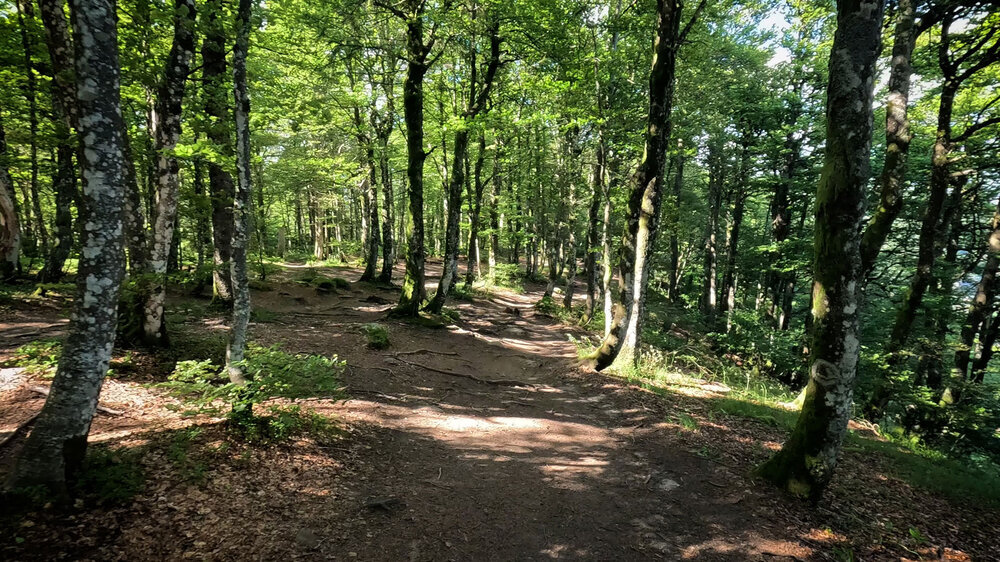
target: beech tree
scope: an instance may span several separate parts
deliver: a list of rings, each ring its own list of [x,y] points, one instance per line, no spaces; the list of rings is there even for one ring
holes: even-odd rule
[[[837,26],[829,62],[826,147],[823,168],[816,194],[815,250],[812,313],[814,320],[810,352],[810,375],[801,412],[791,435],[780,451],[760,468],[761,475],[793,494],[815,500],[819,498],[832,477],[850,416],[860,348],[858,339],[859,291],[863,276],[860,248],[862,223],[865,209],[865,189],[870,173],[870,151],[873,114],[872,110],[875,67],[880,48],[880,33],[884,3],[880,0],[839,0],[837,4]]]
[[[74,0],[70,6],[75,45],[76,97],[84,158],[81,163],[83,184],[82,197],[83,248],[79,259],[76,297],[68,335],[49,395],[8,479],[8,488],[42,485],[59,494],[65,494],[67,481],[79,471],[86,451],[88,433],[112,352],[117,317],[118,295],[124,273],[122,213],[123,209],[125,165],[122,149],[118,49],[114,3],[105,1]]]

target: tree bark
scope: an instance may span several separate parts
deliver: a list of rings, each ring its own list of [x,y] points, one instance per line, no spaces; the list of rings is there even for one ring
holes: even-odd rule
[[[886,111],[886,139],[885,162],[878,180],[881,190],[878,207],[869,222],[863,237],[861,246],[863,265],[866,275],[871,272],[877,257],[891,229],[893,223],[903,207],[903,192],[908,166],[908,154],[911,137],[908,118],[908,103],[912,71],[911,60],[918,32],[915,26],[917,0],[898,0],[897,17],[894,34]]]
[[[425,298],[425,256],[423,208],[423,169],[427,154],[424,149],[423,81],[428,69],[427,58],[433,45],[424,44],[424,3],[419,0],[407,0],[406,4],[409,14],[396,14],[406,21],[408,65],[403,87],[404,121],[406,128],[407,152],[408,161],[407,168],[409,207],[408,223],[410,228],[405,272],[400,300],[394,312],[403,316],[416,316]]]
[[[62,278],[64,266],[73,244],[73,221],[71,209],[77,198],[73,157],[79,146],[74,147],[72,133],[78,126],[73,80],[73,49],[62,0],[39,0],[41,17],[46,33],[46,39],[51,65],[52,112],[57,142],[57,169],[52,181],[56,205],[55,226],[55,243],[49,253],[48,258],[40,276],[43,282],[57,281]]]
[[[174,35],[172,47],[165,64],[157,95],[156,114],[157,202],[150,267],[154,280],[146,305],[143,325],[144,339],[148,345],[166,345],[167,337],[164,310],[166,295],[166,278],[169,254],[173,240],[177,213],[179,182],[179,165],[176,157],[172,153],[180,137],[182,105],[187,77],[194,51],[194,29],[195,15],[194,0],[174,0]]]
[[[17,275],[20,270],[21,229],[15,202],[16,200],[13,183],[8,168],[8,158],[6,138],[3,124],[2,115],[0,115],[0,281],[6,281]]]
[[[203,88],[205,95],[204,110],[207,117],[207,137],[223,156],[232,155],[232,144],[229,127],[226,60],[226,30],[222,19],[223,5],[221,0],[206,0],[205,9],[206,20],[204,36],[201,50]],[[213,297],[227,307],[231,306],[234,298],[231,276],[231,263],[234,222],[233,202],[235,194],[234,181],[229,171],[216,161],[208,161],[208,168],[213,244]]]
[[[722,203],[722,194],[725,172],[725,166],[722,155],[722,139],[717,138],[709,140],[708,155],[709,176],[708,185],[708,200],[709,210],[705,233],[703,273],[702,312],[710,325],[714,323],[718,309],[718,241],[719,219]]]
[[[392,181],[392,172],[389,161],[389,143],[395,117],[394,112],[391,81],[385,81],[382,86],[386,99],[382,120],[375,124],[376,136],[379,142],[379,153],[378,158],[383,196],[384,218],[382,229],[382,267],[376,281],[380,283],[390,284],[392,280],[392,272],[396,257],[396,243],[393,236],[395,199]]]
[[[475,192],[470,193],[470,221],[467,266],[465,285],[469,288],[481,274],[480,267],[481,262],[479,239],[482,202],[485,186],[482,176],[482,172],[485,161],[486,145],[485,134],[480,131],[473,183]]]
[[[859,288],[863,278],[860,249],[861,229],[865,208],[865,187],[870,175],[870,155],[874,74],[880,47],[880,32],[884,3],[880,0],[840,0],[837,4],[837,26],[829,62],[829,76],[826,114],[827,136],[824,164],[816,196],[814,277],[812,314],[814,318],[810,363],[810,378],[797,424],[782,449],[759,469],[764,477],[797,496],[818,500],[832,477],[851,413],[853,390],[859,354],[858,329]]]
[[[671,113],[673,100],[677,51],[705,3],[700,3],[684,32],[680,32],[681,4],[676,0],[657,0],[657,28],[653,61],[649,79],[649,108],[642,161],[633,177],[628,207],[628,223],[623,237],[619,260],[621,275],[620,301],[614,309],[610,331],[595,355],[596,367],[601,370],[609,366],[628,369],[634,367],[638,359],[646,288],[649,272],[649,262],[658,227],[664,180],[663,176],[666,150],[672,128]]]
[[[7,485],[13,489],[31,486],[45,486],[58,495],[65,495],[67,482],[79,472],[86,451],[87,437],[113,347],[120,285],[124,274],[122,207],[125,169],[121,143],[122,120],[120,109],[116,21],[113,3],[106,0],[73,0],[72,21],[75,44],[81,46],[76,53],[77,99],[80,118],[80,133],[86,157],[81,163],[83,182],[83,242],[78,269],[77,292],[68,335],[48,398],[10,474]]]
[[[246,59],[248,52],[251,27],[251,0],[239,0],[236,22],[236,35],[233,53],[234,115],[236,134],[236,151],[237,181],[234,202],[234,224],[232,246],[231,275],[234,291],[233,314],[226,354],[226,368],[231,382],[244,385],[248,378],[241,365],[244,358],[251,307],[247,267],[248,244],[252,213],[252,186],[250,140],[250,103],[247,87]]]
[[[40,204],[38,177],[39,173],[38,156],[38,133],[37,82],[34,71],[33,56],[33,47],[26,21],[34,19],[33,5],[30,0],[15,0],[19,28],[22,42],[24,62],[26,77],[25,94],[29,107],[29,148],[30,170],[30,201],[33,214],[34,230],[37,236],[36,242],[40,255],[47,256],[49,243],[47,230]]]
[[[673,228],[670,234],[670,259],[669,284],[669,299],[675,303],[679,297],[679,286],[681,271],[681,257],[678,228]],[[684,182],[684,169],[686,157],[682,140],[678,140],[677,146],[676,167],[673,185],[673,192],[675,211],[679,217],[681,198]]]
[[[740,233],[744,216],[746,199],[748,195],[750,171],[750,155],[749,138],[746,133],[742,142],[738,176],[734,190],[730,224],[727,232],[726,249],[727,258],[723,279],[723,288],[725,299],[722,304],[723,312],[727,313],[727,331],[731,324],[731,317],[735,307],[736,298],[737,260],[739,252],[739,243]]]
[[[457,260],[460,230],[462,189],[465,187],[469,133],[474,121],[486,106],[500,62],[500,50],[501,44],[498,21],[494,19],[489,27],[490,39],[490,56],[482,86],[477,85],[477,66],[475,46],[470,51],[471,72],[468,101],[462,116],[462,123],[454,135],[453,160],[447,193],[447,220],[445,233],[445,248],[442,275],[433,298],[427,307],[428,312],[440,313],[450,290],[457,277]]]

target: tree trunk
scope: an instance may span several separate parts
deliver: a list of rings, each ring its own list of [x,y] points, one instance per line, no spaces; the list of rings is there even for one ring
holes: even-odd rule
[[[969,379],[969,370],[975,337],[982,332],[982,326],[988,319],[994,307],[994,301],[998,285],[998,278],[997,274],[1000,269],[1000,199],[992,220],[990,232],[986,242],[987,258],[977,289],[960,332],[959,346],[955,353],[955,378]]]
[[[664,180],[663,176],[666,149],[672,127],[671,114],[673,100],[677,50],[705,3],[700,3],[684,33],[680,32],[681,4],[675,0],[657,0],[657,29],[652,67],[649,78],[649,100],[648,123],[645,133],[643,158],[633,178],[628,206],[628,223],[623,237],[619,260],[621,274],[620,301],[614,309],[610,331],[595,355],[597,369],[609,367],[632,369],[638,360],[646,288],[649,272],[649,262],[658,227]]]
[[[502,177],[501,170],[501,155],[502,145],[498,139],[497,143],[498,145],[494,153],[493,173],[492,177],[489,210],[490,232],[489,237],[490,243],[489,247],[488,264],[491,278],[495,279],[497,261],[500,254],[500,232],[503,226],[501,222],[501,213],[499,209]]]
[[[380,283],[390,284],[392,280],[392,272],[396,257],[396,248],[393,236],[394,222],[394,207],[395,199],[392,181],[392,173],[389,162],[389,139],[392,129],[392,106],[391,101],[387,104],[386,113],[388,117],[383,130],[378,136],[380,141],[379,162],[383,195],[383,202],[385,219],[382,228],[382,267],[376,281]],[[391,92],[385,93],[389,96]]]
[[[919,0],[899,0],[892,52],[886,111],[886,138],[885,163],[878,180],[881,190],[879,205],[869,222],[862,240],[862,259],[866,276],[872,269],[879,252],[889,234],[893,223],[903,207],[903,189],[908,167],[908,152],[911,138],[908,119],[908,102],[912,71],[911,60],[918,32],[915,28],[916,4]]]
[[[244,385],[248,377],[242,370],[251,306],[248,282],[247,261],[249,235],[252,213],[252,193],[250,135],[250,103],[247,88],[247,76],[246,65],[251,27],[251,0],[239,0],[236,22],[236,35],[233,53],[234,115],[236,134],[236,149],[237,181],[234,202],[234,224],[232,246],[231,275],[234,291],[233,314],[226,354],[226,368],[231,382]]]
[[[5,281],[11,279],[19,273],[20,267],[19,261],[21,241],[21,229],[15,202],[16,201],[13,183],[8,168],[8,158],[6,138],[3,124],[2,115],[0,115],[0,281]]]
[[[676,302],[679,298],[679,285],[681,273],[679,235],[678,228],[673,228],[670,234],[670,250],[669,297],[672,302]],[[673,188],[675,210],[679,218],[680,211],[681,195],[684,183],[684,167],[686,158],[683,141],[679,139],[677,145],[676,166]]]
[[[193,31],[195,18],[194,0],[175,0],[174,11],[174,35],[173,44],[165,65],[157,95],[156,115],[157,189],[157,204],[153,235],[153,244],[150,263],[154,281],[146,305],[143,325],[144,339],[148,345],[166,345],[167,339],[164,309],[166,294],[166,275],[177,215],[179,180],[179,165],[176,157],[172,153],[180,137],[182,105],[188,71],[193,57],[194,45]]]
[[[722,141],[718,137],[709,141],[708,154],[709,177],[708,184],[708,197],[709,213],[705,233],[703,271],[702,312],[710,326],[715,322],[718,306],[718,241],[719,219],[722,203],[722,190],[724,182],[724,163],[722,155]]]
[[[588,323],[595,313],[598,285],[597,279],[598,271],[598,259],[600,248],[600,224],[599,215],[605,190],[606,160],[606,147],[601,129],[599,129],[596,151],[596,165],[594,171],[592,199],[588,211],[587,243],[584,268],[587,286],[586,305],[583,319],[583,323]]]
[[[837,6],[837,26],[829,62],[828,98],[826,115],[827,137],[823,168],[816,196],[813,317],[810,378],[797,424],[782,449],[759,469],[764,477],[797,496],[817,501],[832,477],[851,413],[854,382],[859,354],[858,329],[859,288],[863,278],[860,250],[861,227],[865,209],[865,189],[869,176],[874,74],[880,47],[880,30],[884,5],[882,1],[840,0]]]
[[[57,142],[57,169],[52,181],[56,206],[55,225],[55,241],[41,275],[42,282],[53,282],[62,278],[64,265],[73,245],[73,229],[72,206],[77,199],[73,154],[78,151],[79,143],[74,147],[72,132],[78,127],[73,79],[73,49],[62,0],[40,0],[39,4],[42,21],[46,31],[46,40],[51,63],[52,112]]]
[[[116,330],[118,295],[124,272],[122,208],[125,169],[121,144],[122,117],[120,111],[116,21],[113,3],[103,0],[73,0],[72,20],[75,44],[82,46],[76,52],[77,96],[80,119],[80,134],[87,157],[81,164],[84,185],[83,194],[83,245],[78,266],[77,291],[69,328],[58,369],[45,404],[9,476],[8,487],[13,489],[41,485],[59,495],[65,495],[68,482],[79,472],[86,451],[87,437],[103,380],[109,364]]]
[[[480,131],[477,157],[474,172],[474,192],[470,194],[470,221],[466,279],[465,284],[468,288],[480,275],[480,253],[479,236],[482,202],[485,186],[482,176],[482,172],[485,160],[486,145],[485,134]]]
[[[229,128],[227,75],[226,68],[226,31],[224,22],[220,17],[223,13],[222,0],[206,0],[205,13],[207,18],[201,52],[202,58],[202,76],[205,99],[204,111],[207,117],[207,137],[222,155],[232,155],[232,144]],[[234,296],[231,275],[231,263],[234,220],[233,202],[235,190],[233,179],[229,171],[216,162],[208,162],[209,190],[211,201],[211,216],[213,240],[213,297],[227,307],[232,306]]]
[[[19,27],[22,43],[26,81],[25,94],[29,107],[29,144],[30,172],[30,199],[37,245],[40,255],[46,256],[49,248],[48,234],[41,208],[40,201],[38,179],[39,172],[38,157],[38,133],[37,82],[34,71],[32,42],[28,30],[26,20],[34,20],[33,6],[30,0],[15,0]]]
[[[424,44],[423,18],[424,3],[418,0],[408,0],[407,5],[412,12],[406,20],[408,63],[403,89],[404,119],[406,130],[408,164],[407,169],[410,236],[408,242],[406,268],[400,300],[394,312],[403,316],[417,316],[426,294],[425,283],[425,256],[423,206],[423,169],[427,154],[424,150],[423,80],[428,70],[427,57],[431,47]]]
[[[748,186],[750,174],[750,160],[749,137],[744,135],[739,166],[739,172],[734,190],[730,225],[727,232],[726,249],[727,257],[723,280],[723,290],[725,294],[725,299],[722,304],[723,312],[728,313],[727,324],[727,331],[731,324],[731,318],[735,305],[737,263],[740,232],[744,216],[746,199],[748,195]]]

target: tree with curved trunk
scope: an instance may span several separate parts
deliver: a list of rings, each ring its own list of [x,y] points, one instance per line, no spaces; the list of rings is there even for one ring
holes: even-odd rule
[[[13,489],[42,485],[58,495],[66,494],[66,483],[78,473],[86,453],[87,437],[113,347],[120,285],[124,274],[122,213],[123,209],[125,164],[121,144],[122,119],[120,111],[118,50],[114,4],[108,0],[72,0],[72,23],[77,50],[75,62],[80,129],[85,158],[81,165],[84,188],[82,198],[83,245],[78,266],[77,291],[67,337],[48,398],[10,473],[7,486]]]
[[[179,181],[179,163],[173,152],[181,134],[181,115],[187,77],[194,52],[194,35],[195,9],[194,0],[174,0],[174,35],[172,47],[166,61],[157,94],[156,111],[157,121],[155,130],[156,142],[157,204],[149,272],[155,277],[146,302],[142,333],[147,344],[166,345],[167,338],[164,308],[166,297],[166,277],[169,254],[174,238],[174,232],[177,216]]]
[[[761,475],[792,494],[817,501],[832,477],[850,416],[860,347],[858,339],[859,289],[863,279],[860,245],[865,206],[865,188],[870,175],[870,153],[873,113],[873,89],[884,5],[883,0],[838,0],[837,5],[837,27],[830,56],[826,114],[827,131],[824,164],[816,194],[816,211],[814,245],[813,324],[810,362],[810,375],[801,412],[795,427],[780,451],[759,469]]]
[[[0,114],[0,281],[8,280],[18,274],[20,269],[19,263],[21,240],[21,229],[16,207],[13,182],[9,173],[7,161],[7,146],[2,114]]]
[[[250,102],[247,87],[246,59],[248,52],[251,27],[251,0],[239,0],[236,22],[236,36],[233,53],[234,113],[236,144],[237,187],[234,202],[234,223],[232,245],[231,276],[234,291],[233,314],[226,354],[226,369],[231,382],[244,385],[247,378],[241,367],[246,345],[247,331],[251,310],[247,264],[248,245],[252,213],[252,186],[249,119],[250,115]]]
[[[667,144],[670,138],[677,51],[706,4],[704,0],[699,5],[682,32],[680,25],[682,6],[677,0],[657,0],[657,22],[653,61],[649,79],[649,107],[643,157],[631,181],[631,190],[628,206],[628,221],[622,241],[618,266],[621,272],[620,301],[615,305],[609,331],[594,357],[598,370],[611,366],[618,368],[633,368],[638,359],[645,295],[649,272],[649,262],[658,227],[662,195]]]

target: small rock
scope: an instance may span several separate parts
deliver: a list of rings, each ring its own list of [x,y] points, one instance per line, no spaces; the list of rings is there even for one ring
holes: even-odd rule
[[[320,542],[320,538],[310,529],[301,529],[296,533],[295,540],[296,544],[302,548],[311,550],[317,548]]]
[[[671,479],[664,479],[659,483],[658,488],[662,491],[668,492],[676,489],[680,487],[679,483]]]

